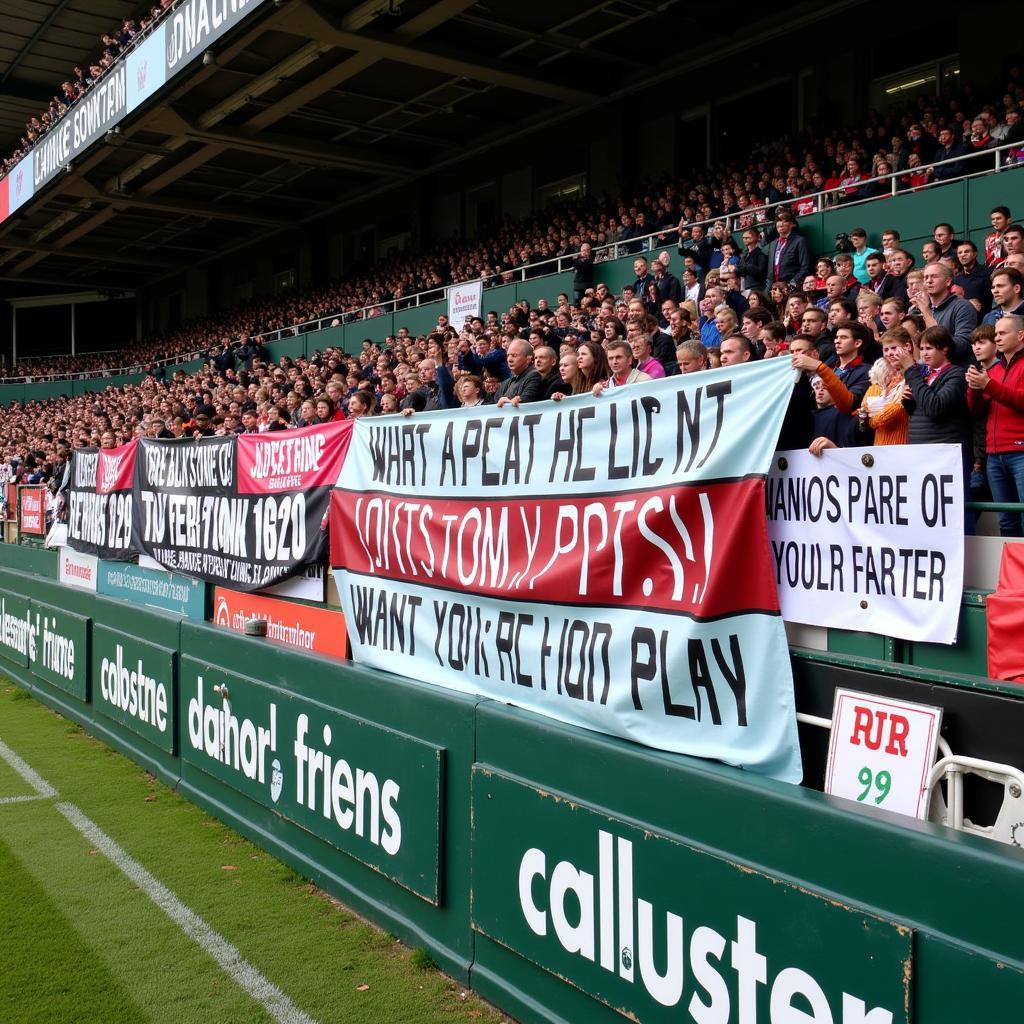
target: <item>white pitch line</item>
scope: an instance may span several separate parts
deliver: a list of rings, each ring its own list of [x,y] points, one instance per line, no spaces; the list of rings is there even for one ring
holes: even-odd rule
[[[7,762],[14,771],[32,788],[39,797],[46,798],[57,796],[57,791],[48,783],[17,754],[0,739],[0,758]]]
[[[12,796],[0,798],[0,805],[5,805],[38,801],[48,798],[40,795],[21,795],[19,796]]]
[[[56,802],[58,812],[115,865],[124,875],[162,910],[252,998],[262,1006],[278,1024],[318,1024],[301,1010],[275,985],[244,959],[238,950],[125,851],[76,806],[67,802]],[[57,796],[57,791],[0,739],[0,756],[35,790],[37,795],[2,798],[0,804],[42,799]]]
[[[314,1020],[304,1013],[278,988],[243,958],[238,950],[178,898],[73,804],[58,801],[54,807],[161,909],[221,967],[243,990],[264,1007],[279,1024],[317,1024]]]

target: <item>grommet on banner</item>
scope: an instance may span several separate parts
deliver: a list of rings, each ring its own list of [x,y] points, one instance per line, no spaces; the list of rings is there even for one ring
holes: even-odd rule
[[[860,602],[860,608],[865,611],[868,607],[868,601],[862,599]]]
[[[861,456],[861,461],[864,466],[869,467],[874,466],[874,457],[871,453],[866,453]]]
[[[780,457],[777,462],[778,468],[783,471],[788,468],[788,460],[783,457]]]

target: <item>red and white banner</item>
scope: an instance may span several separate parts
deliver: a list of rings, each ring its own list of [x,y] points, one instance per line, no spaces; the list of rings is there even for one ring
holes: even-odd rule
[[[310,653],[317,653],[340,659],[348,658],[348,639],[344,615],[339,612],[251,594],[245,594],[218,586],[214,592],[214,624],[242,633],[248,620],[262,619],[267,621],[267,638],[272,642]]]
[[[290,490],[308,491],[314,488],[331,487],[337,480],[349,446],[352,425],[350,420],[308,427],[301,430],[239,435],[237,439],[238,477],[238,493],[243,494],[272,494]]]
[[[70,483],[67,494],[68,512],[68,544],[79,552],[113,560],[128,560],[132,554],[132,523],[133,487],[138,441],[134,440],[127,444],[113,449],[84,448],[73,451]]]
[[[557,403],[424,414],[405,419],[356,420],[350,450],[331,501],[331,555],[357,661],[434,683],[520,705],[555,718],[667,750],[721,759],[783,780],[798,781],[801,773],[788,651],[773,578],[764,510],[764,480],[793,385],[793,370],[781,360],[613,389],[598,399],[581,396]]]
[[[45,520],[46,490],[45,485],[31,484],[18,486],[19,514],[19,530],[22,535],[45,536]]]

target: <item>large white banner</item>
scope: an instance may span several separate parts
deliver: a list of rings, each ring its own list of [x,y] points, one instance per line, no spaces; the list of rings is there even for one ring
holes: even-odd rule
[[[820,458],[803,451],[778,452],[767,481],[766,505],[771,541],[773,574],[778,587],[783,616],[787,621],[874,633],[910,640],[954,644],[963,588],[963,478],[960,446],[940,444],[826,450]]]
[[[482,317],[482,296],[483,284],[480,280],[449,286],[447,290],[449,324],[454,328],[461,331],[469,317]]]
[[[613,389],[601,397],[579,396],[557,403],[419,414],[407,419],[357,420],[331,511],[332,556],[356,661],[436,684],[513,703],[555,718],[666,750],[720,759],[780,779],[797,782],[801,774],[788,649],[773,578],[764,513],[764,479],[794,381],[788,362],[776,360]]]

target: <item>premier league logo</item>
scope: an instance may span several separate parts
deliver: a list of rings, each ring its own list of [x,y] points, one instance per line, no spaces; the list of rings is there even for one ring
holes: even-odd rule
[[[144,91],[148,72],[148,61],[142,61],[138,67],[136,73],[138,91]]]
[[[23,171],[19,169],[16,174],[15,179],[15,195],[20,197],[22,193],[23,179]]]

